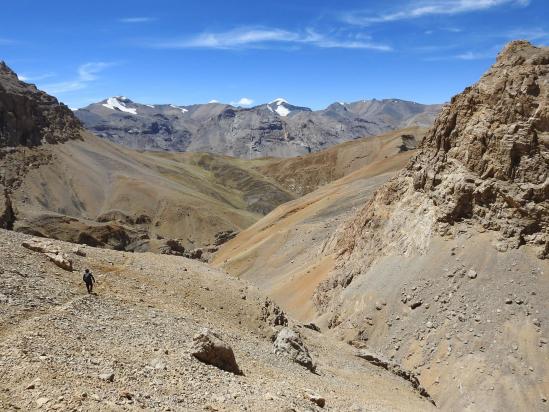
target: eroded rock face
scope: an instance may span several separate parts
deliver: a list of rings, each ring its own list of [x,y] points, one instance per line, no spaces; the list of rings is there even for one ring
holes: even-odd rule
[[[25,83],[19,80],[17,76],[4,62],[0,61],[0,228],[12,229],[17,218],[17,210],[11,202],[11,195],[20,185],[27,172],[51,161],[52,153],[49,148],[39,151],[33,151],[32,147],[39,146],[45,143],[59,143],[74,139],[80,138],[81,125],[69,108],[59,102],[53,97],[37,89],[34,85]]]
[[[536,247],[539,258],[546,258],[549,253],[549,54],[549,48],[537,48],[524,41],[515,41],[506,46],[499,55],[496,62],[483,76],[478,83],[453,98],[450,105],[444,108],[422,143],[420,152],[399,175],[383,186],[355,217],[340,229],[331,242],[331,250],[339,254],[339,265],[333,276],[318,288],[315,298],[318,307],[323,311],[335,295],[350,284],[354,277],[370,265],[376,257],[392,254],[405,255],[426,250],[433,234],[450,235],[460,230],[468,230],[473,226],[480,230],[495,231],[499,239],[497,248],[502,251],[526,244]]]
[[[45,143],[55,143],[62,142],[79,137],[81,126],[79,122],[68,107],[60,103],[53,97],[39,90],[33,85],[20,82],[16,75],[4,62],[0,62],[0,147],[13,146],[35,146]]]

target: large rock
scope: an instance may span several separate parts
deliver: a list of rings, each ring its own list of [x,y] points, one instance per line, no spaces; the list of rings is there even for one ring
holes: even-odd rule
[[[193,344],[191,349],[191,353],[194,357],[203,362],[217,367],[223,370],[239,375],[242,373],[236,361],[232,348],[227,344],[216,334],[205,327],[202,332],[193,337]]]
[[[63,269],[68,271],[72,271],[73,267],[72,260],[67,257],[60,249],[53,245],[51,241],[35,238],[22,242],[22,246],[28,249],[45,254],[54,264]]]
[[[314,372],[316,368],[310,355],[300,336],[293,330],[287,327],[284,327],[279,331],[273,344],[275,353],[288,357],[288,358]]]

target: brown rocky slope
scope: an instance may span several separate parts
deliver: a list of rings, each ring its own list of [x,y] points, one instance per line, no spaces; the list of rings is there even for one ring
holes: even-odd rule
[[[285,310],[304,321],[311,321],[360,350],[367,349],[414,373],[442,410],[498,411],[505,410],[546,410],[549,390],[549,261],[544,258],[547,252],[548,102],[548,78],[549,50],[514,41],[502,52],[494,66],[477,83],[452,100],[429,131],[418,152],[400,173],[380,187],[367,174],[368,166],[281,207],[224,245],[213,261],[231,273],[246,279],[275,297]]]
[[[420,151],[400,174],[381,188],[374,197],[348,224],[334,240],[333,248],[342,256],[358,256],[361,268],[377,256],[397,251],[404,254],[426,251],[431,234],[450,235],[473,226],[496,232],[498,238],[497,249],[502,250],[528,244],[537,247],[539,257],[546,257],[549,246],[549,105],[549,51],[545,48],[538,49],[525,42],[518,41],[509,44],[500,54],[496,63],[481,79],[479,83],[453,98],[451,105],[445,107],[422,143]],[[349,284],[353,269],[336,282],[341,285]],[[333,289],[333,285],[326,285],[328,289]],[[323,300],[319,292],[319,303]]]
[[[406,381],[355,356],[348,346],[284,317],[273,303],[253,286],[195,260],[148,253],[131,253],[74,245],[54,240],[38,240],[51,249],[56,249],[73,262],[74,272],[61,269],[53,264],[46,254],[24,248],[22,244],[33,242],[28,235],[0,229],[0,310],[0,411],[67,410],[100,411],[141,410],[204,411],[428,411],[436,409]],[[241,374],[230,373],[199,360],[195,354],[197,339],[207,327],[232,351]],[[295,362],[272,343],[274,336],[281,340],[282,320],[299,333],[300,344],[306,347],[315,364],[315,374]],[[97,281],[92,295],[87,294],[82,283],[82,270],[90,267]]]
[[[314,300],[328,325],[347,340],[366,342],[377,350],[390,354],[403,364],[422,373],[422,382],[445,408],[496,410],[532,408],[542,410],[547,398],[549,367],[546,345],[549,286],[547,262],[533,257],[546,258],[548,253],[549,193],[549,49],[535,47],[524,41],[515,41],[505,47],[490,70],[477,83],[452,99],[426,136],[417,155],[399,175],[380,188],[369,202],[338,230],[327,248],[336,255],[335,270],[317,289]]]

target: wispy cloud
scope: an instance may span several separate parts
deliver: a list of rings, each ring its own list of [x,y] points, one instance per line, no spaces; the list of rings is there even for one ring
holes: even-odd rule
[[[502,37],[509,39],[520,39],[532,41],[536,41],[545,42],[549,41],[549,31],[541,28],[530,27],[526,29],[522,28],[510,30],[504,33],[503,33]]]
[[[487,10],[496,7],[507,5],[512,5],[525,7],[529,5],[530,0],[412,0],[404,7],[384,13],[375,14],[363,11],[344,13],[341,19],[350,24],[365,26],[380,23],[411,19],[434,15],[452,15]]]
[[[126,17],[118,19],[119,22],[124,23],[131,24],[146,23],[151,22],[156,20],[156,18],[150,17]]]
[[[43,74],[35,75],[31,75],[19,74],[18,77],[20,80],[25,82],[38,81],[46,79],[55,76],[55,73],[45,73]]]
[[[499,46],[492,47],[487,50],[481,51],[472,51],[472,50],[460,52],[459,53],[433,56],[423,58],[424,61],[435,61],[458,60],[468,61],[479,60],[494,60],[496,57],[498,52],[501,48],[501,45],[497,45]]]
[[[254,100],[250,98],[246,97],[243,97],[238,100],[239,101],[234,102],[230,102],[231,105],[236,106],[249,106],[253,104],[254,102]]]
[[[472,60],[491,59],[495,58],[496,54],[496,52],[481,52],[468,51],[452,56],[453,58],[461,60]]]
[[[13,45],[17,43],[15,40],[9,38],[1,37],[0,38],[0,45]]]
[[[97,79],[100,72],[111,66],[115,65],[115,63],[109,62],[89,62],[78,66],[76,78],[66,81],[42,85],[43,89],[52,94],[59,94],[84,89],[92,82]]]
[[[202,48],[209,49],[236,49],[267,48],[274,45],[301,46],[307,45],[312,47],[327,48],[371,49],[381,51],[389,51],[393,49],[388,45],[374,42],[367,36],[359,36],[335,37],[319,33],[311,29],[300,32],[292,31],[276,28],[237,28],[226,32],[205,32],[193,36],[168,40],[149,42],[145,45],[150,47],[172,49]]]

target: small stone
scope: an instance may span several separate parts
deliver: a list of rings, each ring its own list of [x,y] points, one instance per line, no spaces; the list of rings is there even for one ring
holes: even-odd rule
[[[471,269],[467,272],[467,275],[470,280],[471,279],[475,279],[477,276],[477,272]]]
[[[422,305],[422,301],[415,301],[410,304],[411,309],[414,309]]]
[[[506,298],[505,303],[508,304],[512,304],[513,302],[511,298]]]
[[[151,365],[154,369],[159,370],[163,370],[167,369],[166,365],[165,364],[162,360],[156,358],[151,361]]]
[[[25,388],[29,390],[34,389],[40,386],[41,382],[41,379],[39,378],[37,378],[35,379]]]
[[[520,305],[521,303],[522,305],[523,301],[521,298],[516,298],[515,301],[515,303]]]
[[[324,407],[326,402],[324,398],[317,394],[311,391],[307,391],[306,395],[309,400],[318,406],[322,408]]]
[[[99,378],[99,379],[103,380],[107,382],[113,382],[114,378],[114,373],[112,372],[106,372],[104,373],[103,373],[98,376]]]
[[[37,407],[39,408],[43,406],[50,401],[50,399],[46,397],[41,397],[37,399],[36,402]]]
[[[376,302],[375,305],[376,310],[382,310],[383,306],[381,302]]]
[[[129,392],[125,390],[119,393],[119,396],[120,398],[124,398],[130,400],[133,398],[133,395]]]

